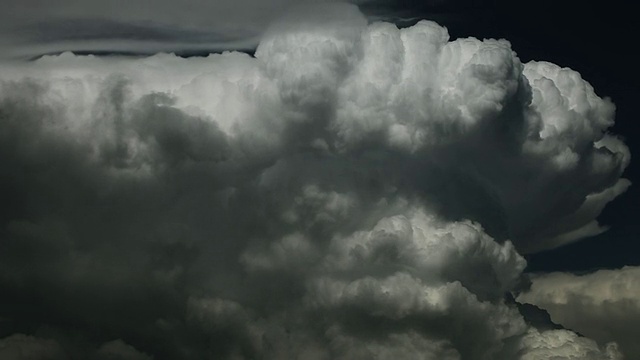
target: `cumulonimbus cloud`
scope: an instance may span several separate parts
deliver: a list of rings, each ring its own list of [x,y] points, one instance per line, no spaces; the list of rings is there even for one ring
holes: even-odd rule
[[[140,59],[63,55],[46,56],[34,62],[5,64],[0,87],[0,183],[7,195],[1,205],[0,285],[6,294],[0,312],[16,334],[1,341],[12,344],[28,341],[47,348],[93,356],[176,358],[365,359],[524,359],[543,358],[620,359],[616,344],[598,344],[569,331],[535,329],[503,295],[519,284],[526,263],[520,254],[556,247],[605,230],[595,222],[602,208],[630,185],[620,177],[630,158],[624,142],[606,131],[613,124],[614,106],[572,70],[541,62],[521,63],[506,40],[449,39],[446,29],[426,20],[404,30],[387,23],[369,24],[353,5],[324,5],[296,10],[266,33],[254,56],[233,52],[188,59],[162,54]]]

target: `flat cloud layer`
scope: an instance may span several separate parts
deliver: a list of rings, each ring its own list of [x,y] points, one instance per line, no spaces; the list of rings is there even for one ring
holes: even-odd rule
[[[273,21],[289,8],[302,4],[337,2],[365,3],[369,0],[183,0],[179,2],[168,0],[112,0],[108,1],[94,0],[59,0],[55,2],[36,0],[5,0],[3,4],[3,11],[0,15],[0,58],[26,58],[65,51],[78,51],[115,53],[152,54],[160,51],[198,53],[228,49],[254,50],[262,34]]]
[[[267,32],[254,56],[234,52],[188,59],[162,54],[142,59],[83,57],[67,53],[27,63],[3,65],[0,93],[0,185],[5,190],[1,201],[0,286],[1,349],[12,359],[86,358],[145,359],[259,358],[276,359],[621,359],[615,344],[598,343],[566,330],[542,330],[532,327],[504,295],[521,284],[525,260],[518,254],[556,247],[605,230],[595,220],[606,204],[625,190],[630,182],[619,177],[629,161],[629,151],[621,140],[605,131],[613,124],[614,105],[598,96],[577,72],[544,62],[521,64],[506,40],[449,39],[446,29],[426,20],[401,31],[389,23],[369,24],[354,6],[336,4],[297,9]]]
[[[533,304],[547,309],[554,321],[599,341],[604,342],[613,340],[617,341],[625,355],[631,359],[640,357],[640,347],[637,341],[637,325],[640,321],[640,300],[638,296],[640,292],[640,267],[625,267],[618,270],[601,270],[585,275],[576,275],[565,273],[553,273],[537,275],[532,278],[532,286],[528,291],[519,295],[518,301]]]

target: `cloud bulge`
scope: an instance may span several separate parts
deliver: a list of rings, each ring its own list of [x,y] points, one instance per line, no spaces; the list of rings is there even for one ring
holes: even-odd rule
[[[631,159],[626,145],[606,130],[613,125],[615,108],[574,71],[544,62],[522,64],[506,40],[449,39],[447,29],[427,20],[402,30],[389,23],[369,23],[353,4],[318,4],[294,9],[266,32],[253,56],[235,52],[185,59],[164,53],[137,59],[73,55],[45,56],[33,62],[4,64],[0,86],[0,154],[2,174],[0,286],[7,295],[1,302],[2,349],[16,359],[114,358],[119,359],[225,358],[308,359],[412,358],[437,359],[621,359],[616,343],[597,343],[565,329],[536,329],[505,294],[521,285],[525,262],[520,254],[554,248],[606,230],[595,220],[605,206],[631,184],[620,176]]]

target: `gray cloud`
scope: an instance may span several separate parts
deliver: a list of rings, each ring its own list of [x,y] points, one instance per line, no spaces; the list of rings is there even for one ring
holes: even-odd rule
[[[534,304],[548,310],[553,320],[567,327],[575,330],[600,342],[616,341],[627,358],[632,359],[640,356],[640,348],[635,337],[637,325],[640,320],[640,302],[636,296],[640,291],[638,280],[640,269],[636,267],[626,267],[616,270],[602,270],[583,275],[576,275],[565,273],[558,273],[542,274],[532,277],[532,286],[530,290],[519,295],[518,301]]]
[[[235,50],[251,52],[255,50],[263,33],[273,21],[297,6],[316,3],[345,2],[362,6],[371,21],[383,20],[398,23],[411,23],[421,19],[403,13],[393,1],[361,0],[245,0],[237,1],[221,0],[211,1],[189,0],[178,3],[163,0],[113,1],[106,3],[94,0],[77,1],[73,0],[59,1],[55,4],[38,0],[17,1],[13,0],[5,2],[5,10],[0,16],[0,46],[3,59],[26,59],[69,51],[80,54],[148,56],[160,52],[174,52],[181,55],[188,56]],[[450,16],[440,12],[447,9],[479,7],[468,1],[433,0],[421,2],[423,6],[436,11],[430,18],[451,21]]]
[[[449,42],[447,30],[430,21],[402,30],[386,23],[369,24],[357,8],[343,3],[298,9],[266,32],[254,56],[234,52],[188,59],[162,54],[140,59],[73,55],[47,56],[30,63],[4,63],[0,85],[0,186],[5,189],[0,207],[1,236],[0,251],[0,317],[8,319],[3,342],[27,341],[61,349],[63,356],[172,359],[229,358],[305,359],[366,358],[491,359],[573,358],[620,359],[615,344],[599,344],[566,330],[535,329],[504,294],[521,285],[525,261],[520,254],[555,247],[601,231],[595,220],[605,205],[630,185],[620,176],[630,159],[625,143],[606,131],[613,123],[614,105],[598,96],[576,72],[546,63],[520,63],[507,41],[464,39]]]
[[[129,52],[143,55],[161,51],[168,52],[202,52],[232,50],[254,50],[262,34],[272,22],[280,17],[292,7],[322,2],[339,2],[348,0],[220,0],[213,1],[191,0],[180,2],[161,0],[145,0],[133,1],[117,0],[108,2],[92,0],[65,0],[54,3],[39,0],[11,1],[4,3],[4,10],[0,17],[0,44],[5,58],[19,58],[66,51],[109,52]]]
[[[149,360],[152,358],[145,354],[138,351],[133,347],[125,343],[121,340],[115,340],[103,344],[96,352],[95,358],[101,360]]]
[[[54,340],[20,334],[15,334],[0,340],[0,354],[3,359],[16,360],[63,360],[77,358],[82,358],[96,360],[150,360],[151,357],[138,351],[133,347],[125,343],[119,339],[101,344],[98,348],[74,349],[72,353],[66,352],[58,342]]]
[[[4,359],[21,360],[55,360],[64,358],[64,352],[60,346],[54,340],[46,340],[24,335],[25,334],[16,334],[0,340],[0,354]]]

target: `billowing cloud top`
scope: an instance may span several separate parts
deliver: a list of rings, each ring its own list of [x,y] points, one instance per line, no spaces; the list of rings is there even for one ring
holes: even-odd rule
[[[45,358],[20,350],[29,347],[55,359],[76,356],[127,359],[221,358],[314,359],[621,359],[615,343],[599,344],[566,330],[534,329],[504,295],[519,284],[526,261],[518,254],[556,247],[605,230],[595,220],[606,204],[627,189],[629,182],[620,177],[630,158],[624,142],[605,131],[613,124],[614,106],[572,70],[543,62],[521,63],[506,40],[449,39],[447,30],[426,20],[404,30],[387,23],[369,24],[354,5],[325,4],[294,10],[265,34],[254,56],[234,52],[188,59],[162,54],[142,59],[108,58],[72,55],[46,56],[32,63],[4,65],[0,90],[0,155],[5,198],[1,203],[0,286],[7,295],[0,315],[14,334],[0,341],[0,350],[17,359]]]

